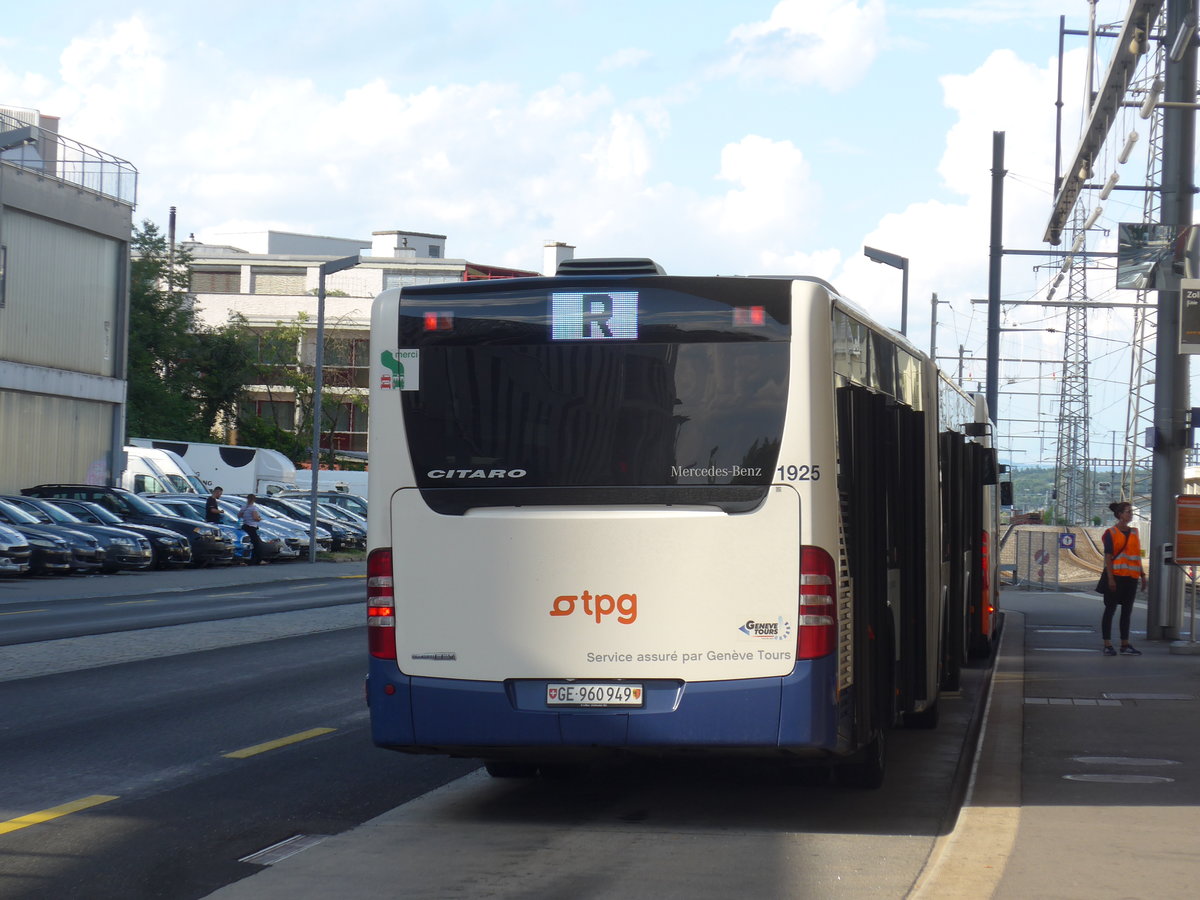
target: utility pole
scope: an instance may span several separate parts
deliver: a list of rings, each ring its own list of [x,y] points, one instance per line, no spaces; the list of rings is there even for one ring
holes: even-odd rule
[[[1189,403],[1187,358],[1179,354],[1180,298],[1178,276],[1168,271],[1168,290],[1160,289],[1158,303],[1152,499],[1153,516],[1148,570],[1151,575],[1147,630],[1149,640],[1178,639],[1182,624],[1182,581],[1178,567],[1164,563],[1166,549],[1173,539],[1176,495],[1182,493],[1186,435],[1185,412]],[[1192,225],[1194,177],[1196,77],[1196,53],[1193,39],[1187,41],[1175,52],[1168,55],[1165,66],[1165,105],[1163,113],[1163,178],[1161,187],[1163,224],[1176,226],[1181,234]],[[1191,24],[1186,21],[1195,4],[1194,0],[1167,0],[1165,40],[1175,46],[1177,36]]]
[[[991,177],[991,223],[988,295],[986,385],[985,393],[988,415],[993,423],[998,420],[998,390],[1001,270],[1003,254],[1002,239],[1003,181],[1006,173],[1004,169],[1004,154],[1005,132],[993,132],[993,147]]]

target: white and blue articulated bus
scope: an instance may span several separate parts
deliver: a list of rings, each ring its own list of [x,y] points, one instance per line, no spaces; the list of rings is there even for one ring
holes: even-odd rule
[[[381,293],[373,307],[368,563],[369,703],[375,743],[395,750],[481,758],[493,775],[515,775],[612,754],[748,754],[833,766],[846,782],[874,786],[883,778],[885,735],[894,725],[936,725],[939,689],[956,683],[969,638],[970,545],[979,535],[977,495],[982,466],[947,466],[975,444],[974,405],[909,342],[872,321],[819,278],[668,277],[649,260],[571,260],[554,276],[406,287]]]

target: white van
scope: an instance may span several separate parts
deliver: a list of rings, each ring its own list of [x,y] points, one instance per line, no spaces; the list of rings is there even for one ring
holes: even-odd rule
[[[218,485],[227,493],[242,495],[250,493],[265,495],[282,490],[294,490],[296,486],[296,470],[291,461],[283,454],[275,450],[236,445],[132,439],[131,444],[154,449],[172,451],[198,476],[205,494]]]
[[[124,446],[126,457],[126,468],[122,475],[121,486],[137,493],[205,493],[202,483],[193,471],[174,454],[164,450],[133,445]]]

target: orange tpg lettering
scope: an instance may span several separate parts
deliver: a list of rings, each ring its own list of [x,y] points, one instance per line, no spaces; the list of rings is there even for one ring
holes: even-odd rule
[[[571,616],[579,606],[586,617],[594,617],[597,624],[605,617],[616,613],[618,624],[632,624],[637,618],[637,594],[621,594],[615,598],[609,594],[593,594],[586,590],[579,595],[564,595],[554,598],[550,616]]]

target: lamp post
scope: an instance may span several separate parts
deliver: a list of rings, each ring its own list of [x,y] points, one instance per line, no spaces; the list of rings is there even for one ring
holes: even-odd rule
[[[309,531],[310,535],[309,562],[315,562],[317,550],[317,499],[321,425],[324,350],[324,324],[327,275],[359,265],[360,257],[356,255],[326,262],[319,265],[317,326],[314,371],[312,449],[311,462],[310,509]]]
[[[908,258],[867,246],[864,246],[864,255],[872,261],[900,269],[902,273],[902,304],[900,334],[907,336],[908,284],[908,274],[909,262]]]

